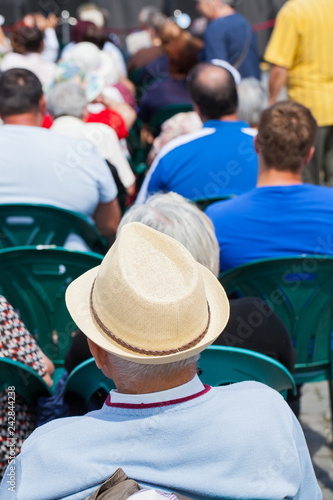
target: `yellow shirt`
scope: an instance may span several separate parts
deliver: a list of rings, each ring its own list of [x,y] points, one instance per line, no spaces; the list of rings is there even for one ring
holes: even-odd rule
[[[288,77],[287,86],[289,98],[302,104],[311,110],[319,126],[333,125],[333,0],[289,0],[281,9],[278,14],[275,27],[265,53],[264,59],[268,62],[288,69]]]

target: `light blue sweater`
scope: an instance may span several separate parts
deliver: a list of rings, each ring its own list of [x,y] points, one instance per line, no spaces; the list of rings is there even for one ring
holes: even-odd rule
[[[9,467],[0,488],[0,499],[5,500],[52,500],[56,499],[81,500],[91,493],[120,466],[129,477],[141,483],[169,489],[197,499],[251,499],[280,500],[285,498],[299,500],[320,500],[322,496],[315,477],[306,443],[300,425],[281,396],[276,391],[256,382],[244,382],[228,386],[208,389],[196,397],[177,404],[159,406],[150,405],[140,408],[112,407],[105,404],[102,409],[83,416],[56,420],[36,430],[24,444],[20,455],[15,462],[14,491],[9,490]]]

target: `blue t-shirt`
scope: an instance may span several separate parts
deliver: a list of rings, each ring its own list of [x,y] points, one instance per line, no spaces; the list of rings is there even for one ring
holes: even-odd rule
[[[333,189],[328,187],[304,184],[300,185],[260,187],[229,201],[215,203],[209,206],[205,212],[213,223],[220,248],[220,270],[223,271],[257,259],[316,254],[322,254],[333,255]]]
[[[257,159],[253,144],[253,134],[247,123],[239,121],[231,122],[215,120],[206,122],[201,130],[180,137],[168,143],[155,160],[148,174],[147,182],[149,195],[159,191],[169,192],[174,191],[189,199],[217,197],[244,193],[255,187],[257,179],[257,172],[258,168]]]
[[[234,14],[216,19],[210,22],[204,36],[205,45],[204,50],[204,60],[209,61],[215,58],[221,59],[226,61],[233,65],[241,55],[246,44],[249,43],[246,54],[238,69],[242,78],[253,77],[260,79],[259,57],[257,45],[256,37],[248,21],[241,14],[235,13]]]

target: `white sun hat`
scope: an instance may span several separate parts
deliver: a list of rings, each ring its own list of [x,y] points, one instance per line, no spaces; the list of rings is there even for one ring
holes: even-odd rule
[[[133,222],[123,226],[117,239],[102,261],[101,265],[90,270],[72,282],[66,292],[66,303],[73,320],[86,336],[106,351],[133,362],[148,364],[158,364],[169,363],[188,358],[197,354],[213,343],[226,326],[229,316],[229,303],[223,288],[217,279],[208,269],[196,262],[188,250],[176,240],[138,222]]]

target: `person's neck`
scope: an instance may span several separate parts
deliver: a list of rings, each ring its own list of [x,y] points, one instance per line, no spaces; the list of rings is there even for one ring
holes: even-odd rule
[[[296,173],[289,171],[282,171],[275,168],[266,168],[261,169],[259,166],[259,172],[258,176],[257,187],[272,186],[286,186],[290,185],[303,184],[302,180],[301,169]]]
[[[25,113],[17,115],[12,115],[5,118],[4,119],[4,124],[7,125],[13,125],[28,126],[41,127],[42,123],[42,121],[41,116],[30,113]]]
[[[215,119],[209,118],[207,118],[203,116],[199,113],[199,115],[203,123],[213,120],[220,121],[229,121],[227,122],[234,121],[238,121],[238,117],[237,114],[233,113],[234,114],[224,115],[223,117]]]
[[[129,384],[127,381],[117,380],[116,373],[113,379],[119,393],[128,394],[149,394],[168,390],[182,385],[192,380],[196,374],[196,370],[195,366],[190,366],[179,373],[172,375],[172,374],[165,379],[161,377],[141,379]]]
[[[221,5],[216,11],[216,13],[212,20],[215,19],[216,19],[229,16],[230,15],[234,14],[235,10],[229,5]]]

